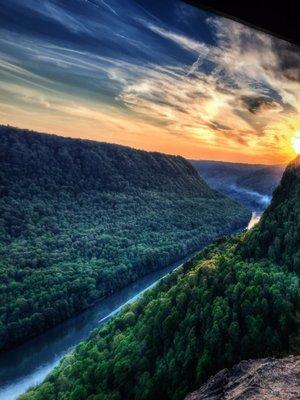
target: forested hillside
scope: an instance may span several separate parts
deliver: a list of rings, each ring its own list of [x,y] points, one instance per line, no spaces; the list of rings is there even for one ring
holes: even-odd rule
[[[65,138],[1,126],[0,132],[0,349],[11,346],[39,333],[82,310],[100,298],[110,294],[147,273],[173,262],[203,246],[217,237],[245,226],[250,215],[244,208],[215,192],[200,179],[192,166],[184,158],[135,150],[117,145]]]
[[[192,165],[194,166],[202,177],[208,181],[211,182],[212,186],[217,186],[226,184],[227,186],[247,176],[249,176],[253,173],[261,169],[264,166],[261,164],[251,164],[237,163],[221,161],[199,160],[191,160]]]
[[[247,239],[242,247],[243,254],[249,258],[254,258],[258,259],[267,258],[284,266],[291,271],[295,271],[300,275],[300,176],[300,156],[289,165],[284,174],[280,184],[274,193],[272,202],[268,209],[261,219],[261,223],[248,234]]]
[[[261,168],[244,175],[244,174],[237,179],[237,185],[241,186],[247,189],[257,192],[261,194],[271,195],[276,188],[282,176],[283,172],[285,168],[284,165],[269,165],[267,166],[261,166]]]
[[[274,190],[279,183],[285,167],[284,165],[273,165],[251,164],[235,163],[218,161],[192,160],[191,163],[197,170],[200,176],[204,178],[211,187],[239,202],[252,210],[263,211],[268,204]]]
[[[286,254],[281,255],[280,264],[274,262],[272,255],[261,259],[260,254],[253,254],[252,259],[246,258],[244,250],[248,240],[252,240],[252,235],[259,241],[258,231],[263,235],[265,221],[275,218],[274,225],[280,227],[276,231],[279,237],[285,232],[280,228],[288,220],[293,233],[300,230],[300,219],[292,217],[299,214],[299,164],[290,165],[285,174],[280,187],[275,194],[273,202],[256,230],[247,234],[220,240],[217,244],[209,246],[190,261],[169,275],[139,300],[129,306],[118,316],[101,328],[95,331],[89,340],[82,343],[64,359],[43,384],[21,396],[21,400],[169,400],[182,400],[185,395],[198,387],[211,375],[243,359],[291,354],[299,354],[299,306],[300,302],[299,277],[296,272],[285,268]],[[287,211],[274,214],[274,209]],[[281,250],[291,254],[287,246]]]
[[[200,175],[213,187],[218,189],[227,187],[234,184],[259,193],[263,195],[271,195],[279,183],[285,168],[283,164],[274,165],[252,164],[217,161],[197,160],[191,160],[192,165],[196,168]]]

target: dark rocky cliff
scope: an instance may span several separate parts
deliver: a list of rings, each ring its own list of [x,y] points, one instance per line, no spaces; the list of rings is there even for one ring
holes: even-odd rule
[[[242,361],[230,370],[224,369],[212,377],[196,391],[188,395],[185,400],[293,400],[300,399],[300,357],[291,356],[283,359],[279,359],[269,358],[256,360]]]

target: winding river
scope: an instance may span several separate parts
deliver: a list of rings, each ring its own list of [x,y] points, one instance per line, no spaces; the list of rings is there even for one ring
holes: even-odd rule
[[[191,255],[173,264],[168,267],[152,273],[121,290],[115,294],[106,298],[77,316],[72,318],[41,335],[7,352],[0,354],[0,400],[13,400],[23,393],[31,387],[43,381],[48,374],[59,362],[63,356],[77,344],[88,337],[92,330],[100,326],[117,313],[127,304],[135,300],[145,292],[152,287],[163,277],[186,261]]]
[[[0,400],[15,400],[18,396],[26,391],[31,387],[43,381],[48,374],[59,362],[63,356],[81,341],[87,338],[90,334],[92,330],[100,326],[117,313],[127,304],[135,300],[145,292],[152,287],[163,277],[186,261],[191,255],[173,264],[168,267],[152,273],[121,290],[117,293],[106,298],[77,316],[70,319],[41,335],[7,352],[0,354]],[[259,220],[260,214],[254,211],[247,228],[250,228]]]

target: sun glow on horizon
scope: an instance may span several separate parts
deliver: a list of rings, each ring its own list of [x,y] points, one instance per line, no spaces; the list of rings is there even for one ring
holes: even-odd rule
[[[118,144],[140,149],[178,155],[191,159],[206,159],[236,162],[272,164],[289,162],[300,150],[300,82],[298,78],[299,66],[297,62],[298,49],[284,42],[276,43],[277,39],[231,20],[191,8],[186,10],[177,6],[178,0],[168,0],[175,7],[161,7],[157,2],[148,2],[150,6],[137,7],[135,0],[125,0],[114,3],[118,12],[114,13],[103,1],[97,8],[92,2],[75,2],[74,6],[63,0],[48,0],[44,2],[25,1],[27,7],[19,7],[20,0],[10,0],[5,7],[5,38],[0,37],[0,124],[16,126],[37,131]],[[41,25],[49,27],[46,37],[40,29]],[[25,22],[16,29],[14,18]],[[32,21],[27,18],[29,8],[32,14]]]
[[[292,138],[292,144],[295,152],[299,155],[300,153],[300,131],[297,131]]]

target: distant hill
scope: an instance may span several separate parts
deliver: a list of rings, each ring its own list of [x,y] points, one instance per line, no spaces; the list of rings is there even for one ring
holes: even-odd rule
[[[257,192],[261,194],[272,195],[273,192],[278,185],[284,171],[285,167],[284,165],[271,165],[269,166],[263,166],[257,170],[249,172],[251,173],[243,175],[237,179],[237,185],[253,191]]]
[[[237,163],[220,161],[198,160],[190,160],[191,162],[203,178],[209,180],[217,185],[221,183],[221,179],[227,183],[231,183],[235,182],[239,179],[245,177],[254,172],[264,167],[264,165],[260,164],[253,164]]]
[[[200,176],[213,188],[252,209],[259,211],[265,209],[271,199],[271,195],[278,184],[280,180],[285,167],[284,165],[276,165],[250,164],[224,162],[218,161],[193,160],[190,162],[197,170]]]
[[[9,347],[46,330],[87,307],[102,297],[112,293],[147,273],[163,267],[191,253],[220,236],[244,227],[250,217],[249,212],[238,204],[211,189],[198,175],[194,168],[184,158],[136,150],[112,144],[66,138],[27,131],[10,127],[0,126],[0,277],[0,348]]]
[[[242,360],[300,354],[299,339],[299,305],[300,301],[299,278],[295,262],[299,251],[300,213],[299,178],[300,167],[297,161],[288,167],[270,205],[257,227],[247,233],[223,239],[207,247],[192,259],[160,281],[156,286],[137,301],[128,306],[117,316],[93,333],[90,338],[65,357],[60,364],[43,383],[22,396],[20,400],[58,400],[63,399],[90,400],[182,400],[188,394],[200,387],[210,377],[225,368],[230,368]],[[263,387],[262,379],[273,369],[266,367],[267,372],[253,373],[256,366],[260,367],[260,361],[251,361],[245,371],[243,383],[249,385],[249,392],[241,394],[238,398],[251,398],[250,394],[258,384]],[[279,375],[279,379],[284,379],[281,373],[284,366],[281,362],[270,364]],[[213,397],[197,397],[201,399],[218,399],[218,387],[213,389]],[[291,384],[283,386],[289,399]],[[268,381],[278,383],[276,374]],[[237,392],[230,391],[230,399]],[[226,375],[230,380],[233,374]],[[236,389],[242,390],[237,384]],[[260,394],[254,398],[261,398]]]

